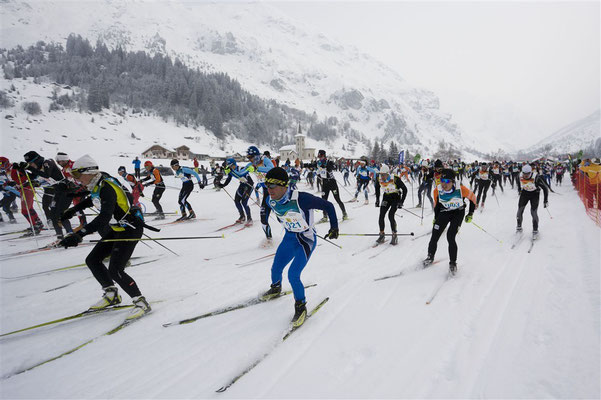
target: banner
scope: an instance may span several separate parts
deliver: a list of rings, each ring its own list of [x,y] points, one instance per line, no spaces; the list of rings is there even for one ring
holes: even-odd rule
[[[404,163],[405,151],[406,150],[401,150],[399,153],[398,160],[399,164],[403,164]]]

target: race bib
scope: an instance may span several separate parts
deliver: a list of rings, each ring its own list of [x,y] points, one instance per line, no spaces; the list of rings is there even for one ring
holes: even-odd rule
[[[521,185],[523,190],[530,191],[534,191],[536,190],[536,186],[534,182],[534,179],[526,179],[522,178],[520,179]]]
[[[303,217],[301,213],[293,211],[289,211],[282,216],[279,216],[281,222],[285,229],[292,232],[298,233],[303,232],[309,229],[309,226],[306,221]]]

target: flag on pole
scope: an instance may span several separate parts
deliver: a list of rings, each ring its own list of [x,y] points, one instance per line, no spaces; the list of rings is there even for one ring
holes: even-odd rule
[[[404,163],[405,151],[406,150],[402,150],[399,152],[398,161],[399,159],[399,164],[403,164]]]

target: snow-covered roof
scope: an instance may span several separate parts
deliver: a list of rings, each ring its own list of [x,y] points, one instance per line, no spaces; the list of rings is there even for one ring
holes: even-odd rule
[[[287,145],[280,147],[279,151],[281,152],[284,151],[292,151],[290,150],[296,151],[296,146],[294,145]]]
[[[172,152],[175,152],[175,150],[167,147],[160,144],[155,143],[141,153],[147,153],[145,152],[149,151],[155,147],[159,147],[164,150]]]

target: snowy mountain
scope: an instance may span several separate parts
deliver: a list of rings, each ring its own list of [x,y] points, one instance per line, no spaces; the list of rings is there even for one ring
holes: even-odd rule
[[[162,53],[178,57],[188,65],[210,72],[226,72],[253,93],[316,115],[320,121],[331,116],[340,135],[351,127],[368,137],[396,141],[406,148],[434,151],[439,140],[461,144],[462,138],[459,129],[450,116],[439,109],[439,99],[431,92],[413,87],[393,70],[353,48],[347,47],[296,23],[265,3],[193,3],[178,1],[146,2],[106,1],[64,3],[60,1],[30,2],[5,1],[0,11],[3,23],[0,46],[8,48],[18,45],[31,45],[39,40],[63,42],[70,33],[81,34],[93,43],[98,39],[110,46],[122,46],[129,50],[144,50],[151,53]],[[332,147],[340,148],[345,142],[341,136]]]
[[[557,149],[563,153],[573,153],[591,146],[596,140],[600,138],[601,110],[597,110],[589,116],[574,122],[560,129],[551,135],[526,150],[532,152],[540,152],[547,146],[553,149]]]

